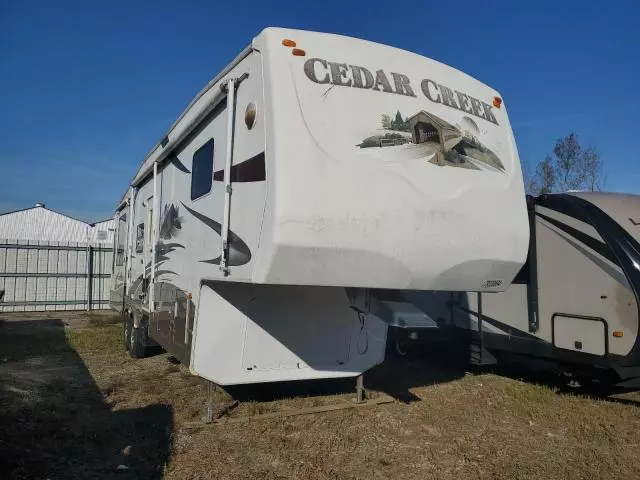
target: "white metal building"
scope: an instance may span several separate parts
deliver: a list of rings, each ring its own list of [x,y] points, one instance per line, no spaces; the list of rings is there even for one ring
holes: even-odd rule
[[[113,241],[113,220],[111,219],[91,224],[48,209],[44,204],[38,203],[33,207],[8,213],[0,214],[0,238],[14,240],[73,242],[107,245],[111,245]]]
[[[108,219],[90,224],[91,229],[89,235],[89,242],[93,245],[112,245],[114,236],[115,228],[114,219]]]
[[[0,215],[0,312],[101,309],[108,307],[109,280],[113,261],[112,245],[114,233],[112,219],[91,224],[48,209],[42,203],[30,208]]]

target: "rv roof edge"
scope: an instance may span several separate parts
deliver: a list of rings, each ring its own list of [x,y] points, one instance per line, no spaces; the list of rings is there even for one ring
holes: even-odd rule
[[[130,185],[135,186],[141,182],[149,173],[153,169],[153,164],[144,169],[145,164],[158,149],[162,145],[164,140],[170,135],[187,113],[202,96],[211,89],[238,64],[252,52],[257,50],[252,42],[251,44],[246,47],[220,72],[202,89],[198,93],[183,110],[167,131],[149,152],[141,162],[136,174]],[[199,116],[187,127],[191,131],[201,122],[205,115]],[[181,142],[177,141],[169,144],[170,148],[163,150],[164,157],[156,161],[162,161],[171,150]],[[119,208],[125,203],[128,192],[128,188],[122,196],[119,204]],[[215,101],[225,96],[217,96],[207,107],[213,108],[218,103]]]
[[[194,119],[186,126],[182,130],[175,139],[170,141],[163,149],[156,159],[144,169],[140,170],[132,182],[132,186],[139,186],[152,172],[155,164],[162,163],[202,122],[227,96],[229,93],[221,89],[219,93],[207,104],[206,104]]]

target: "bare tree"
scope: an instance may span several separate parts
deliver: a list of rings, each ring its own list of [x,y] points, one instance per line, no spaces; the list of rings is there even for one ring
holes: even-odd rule
[[[539,191],[539,186],[538,177],[536,174],[536,165],[533,165],[529,162],[522,162],[522,171],[524,182],[525,192],[528,194],[537,194]]]
[[[576,135],[573,133],[564,138],[557,140],[553,151],[555,159],[555,168],[557,175],[555,186],[558,191],[563,191],[580,189],[584,179],[584,174],[580,167],[581,162],[582,150]]]
[[[529,194],[536,195],[554,192],[561,192],[571,190],[588,190],[592,191],[599,190],[604,186],[603,162],[597,149],[593,146],[585,148],[579,144],[577,135],[573,133],[565,137],[557,140],[553,150],[553,156],[547,156],[536,165],[535,170],[527,169],[523,170],[525,178],[525,188]]]
[[[536,173],[539,180],[539,194],[550,193],[553,191],[554,186],[557,182],[557,172],[551,157],[547,156],[537,165]]]
[[[584,182],[588,190],[593,191],[602,189],[606,180],[603,170],[603,163],[597,150],[593,147],[588,147],[583,153],[581,159],[581,169],[584,174]]]

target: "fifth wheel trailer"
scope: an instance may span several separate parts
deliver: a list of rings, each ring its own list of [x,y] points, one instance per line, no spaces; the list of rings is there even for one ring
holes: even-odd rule
[[[496,91],[458,70],[413,53],[349,37],[288,29],[267,28],[195,97],[162,139],[144,159],[116,211],[117,230],[111,304],[131,317],[124,334],[131,354],[140,357],[148,344],[159,343],[198,375],[222,385],[359,375],[384,359],[387,325],[410,321],[416,325],[430,320],[409,302],[388,301],[376,297],[372,289],[504,291],[526,260],[529,233],[520,162],[504,104]]]
[[[595,380],[602,384],[640,388],[640,347],[639,326],[640,286],[640,196],[620,194],[587,192],[583,193],[552,194],[528,199],[531,228],[531,242],[527,262],[512,284],[503,293],[457,292],[404,292],[400,298],[410,301],[432,319],[434,328],[428,331],[398,332],[401,344],[396,346],[402,351],[409,336],[423,340],[437,339],[451,342],[453,338],[462,339],[471,349],[471,360],[476,363],[517,362],[531,367],[556,370],[579,380]]]

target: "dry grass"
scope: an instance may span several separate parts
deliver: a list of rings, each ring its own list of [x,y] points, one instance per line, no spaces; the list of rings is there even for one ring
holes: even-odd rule
[[[222,478],[389,479],[534,478],[640,478],[640,396],[631,393],[616,401],[562,394],[555,387],[525,382],[492,374],[470,374],[452,367],[437,367],[425,360],[393,361],[367,374],[366,382],[375,392],[387,392],[403,400],[389,405],[256,422],[192,428],[204,413],[205,384],[181,366],[168,363],[164,354],[134,362],[122,353],[120,327],[107,320],[89,326],[86,322],[73,329],[41,324],[0,325],[0,379],[0,464],[9,465],[2,470],[18,478]],[[279,386],[265,385],[231,391],[242,402],[230,415],[241,416],[348,401],[354,382],[331,381]],[[220,406],[230,398],[220,391],[217,397]],[[124,464],[128,470],[115,470]]]

